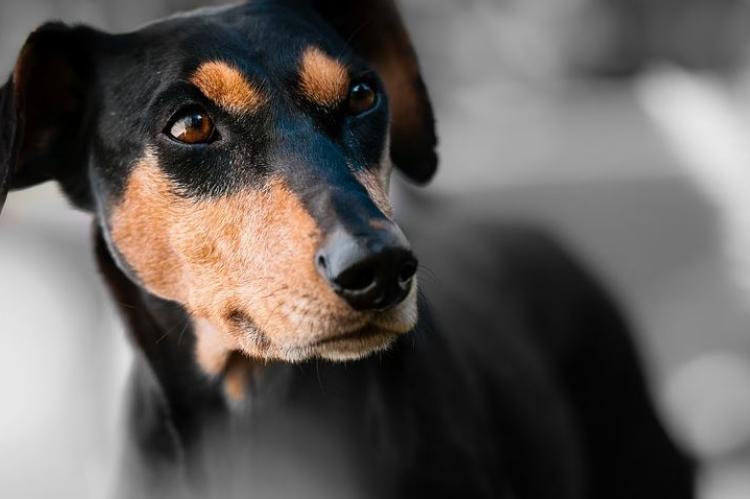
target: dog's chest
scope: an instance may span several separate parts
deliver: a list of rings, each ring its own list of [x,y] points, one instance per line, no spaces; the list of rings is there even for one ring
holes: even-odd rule
[[[258,497],[290,497],[297,496],[329,498],[412,497],[420,490],[450,497],[452,493],[468,497],[499,497],[504,479],[498,472],[489,478],[482,469],[494,458],[478,455],[474,445],[470,452],[456,441],[456,432],[439,429],[447,424],[444,403],[436,400],[431,415],[426,399],[419,399],[411,389],[421,384],[403,372],[390,379],[378,377],[379,370],[366,365],[316,365],[312,363],[304,366],[276,366],[262,373],[247,398],[231,407],[226,426],[210,436],[200,451],[202,467],[208,471],[208,483],[219,492],[229,483],[236,487],[241,483],[253,484],[254,490],[266,491]],[[394,390],[393,384],[404,386],[406,390]],[[463,421],[453,420],[453,424],[464,425]]]

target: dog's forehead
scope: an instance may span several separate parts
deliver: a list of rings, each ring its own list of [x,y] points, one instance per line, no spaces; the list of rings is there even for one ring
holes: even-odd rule
[[[309,12],[254,2],[232,8],[200,10],[190,14],[173,17],[145,27],[139,32],[141,43],[147,52],[154,56],[144,59],[156,65],[163,63],[165,57],[178,64],[184,77],[202,63],[218,59],[231,62],[240,69],[261,68],[272,73],[281,73],[298,67],[301,57],[309,47],[316,47],[342,61],[354,59],[343,40],[319,18]]]
[[[320,17],[303,9],[290,9],[262,2],[219,9],[206,9],[166,19],[146,26],[128,36],[125,42],[118,45],[118,61],[107,64],[109,79],[118,80],[126,72],[138,78],[140,82],[136,89],[125,83],[125,93],[129,95],[140,90],[152,96],[175,82],[189,82],[226,110],[236,112],[258,109],[260,104],[274,101],[279,92],[303,90],[307,98],[322,106],[336,106],[346,93],[350,72],[361,72],[369,70],[365,63],[348,49],[345,42]],[[129,97],[123,104],[130,106]]]

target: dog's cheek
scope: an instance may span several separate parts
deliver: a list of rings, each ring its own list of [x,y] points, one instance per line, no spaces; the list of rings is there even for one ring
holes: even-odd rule
[[[175,188],[159,167],[155,157],[148,155],[133,169],[124,194],[111,214],[111,238],[114,245],[137,275],[140,284],[155,295],[182,303],[194,319],[205,319],[230,336],[231,342],[254,356],[277,357],[286,349],[306,346],[321,334],[332,334],[361,326],[361,317],[343,303],[317,272],[314,265],[314,255],[320,243],[320,230],[295,194],[279,179],[273,179],[262,189],[245,190],[218,198],[195,200],[175,195]],[[385,210],[387,201],[380,183],[373,180],[365,180],[380,198]],[[248,317],[247,321],[236,321],[235,317]]]
[[[305,335],[320,327],[320,322],[328,317],[328,310],[332,316],[342,315],[343,304],[318,274],[314,266],[314,255],[320,240],[319,229],[297,197],[277,178],[260,191],[246,191],[227,197],[201,203],[192,213],[187,232],[200,234],[200,244],[196,244],[189,235],[172,238],[178,254],[186,256],[185,269],[194,291],[190,301],[197,308],[196,312],[209,314],[214,321],[223,323],[223,329],[235,330],[244,328],[244,339],[258,340],[244,345],[255,355],[269,354],[269,346],[295,345],[307,341]],[[248,320],[236,321],[235,317],[243,317]]]
[[[160,297],[184,303],[186,298],[181,265],[169,241],[170,228],[174,220],[178,219],[185,210],[184,202],[174,195],[168,182],[159,172],[154,159],[148,155],[132,171],[125,193],[117,205],[111,210],[110,221],[110,236],[111,242],[124,259],[126,263],[135,273],[138,280],[147,290]]]

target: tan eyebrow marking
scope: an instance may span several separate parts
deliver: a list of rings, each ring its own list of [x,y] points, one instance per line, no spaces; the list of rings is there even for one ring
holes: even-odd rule
[[[347,96],[350,83],[350,79],[346,66],[342,63],[326,54],[316,46],[310,46],[305,49],[302,57],[300,69],[300,88],[304,96],[313,102],[326,107],[332,107],[340,103]]]
[[[257,110],[266,100],[262,93],[248,81],[239,70],[225,62],[219,61],[212,61],[201,64],[189,80],[207,97],[228,111],[238,113]]]

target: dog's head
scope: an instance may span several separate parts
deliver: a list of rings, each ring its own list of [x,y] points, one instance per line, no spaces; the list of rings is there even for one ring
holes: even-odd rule
[[[436,170],[435,137],[431,108],[407,34],[392,1],[338,2],[331,0],[255,0],[244,5],[179,15],[123,35],[110,35],[88,28],[49,23],[33,33],[23,48],[11,77],[0,93],[0,194],[54,178],[76,205],[94,212],[115,262],[130,279],[153,294],[180,303],[196,321],[208,324],[232,347],[254,356],[295,361],[317,356],[333,359],[356,358],[385,347],[398,335],[413,329],[416,319],[416,261],[403,234],[393,220],[387,192],[392,164],[415,182],[426,182]]]

